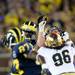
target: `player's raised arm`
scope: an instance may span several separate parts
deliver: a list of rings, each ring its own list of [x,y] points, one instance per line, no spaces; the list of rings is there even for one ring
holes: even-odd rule
[[[44,32],[45,26],[47,22],[47,17],[45,16],[41,16],[40,18],[39,16],[38,23],[38,35],[37,44],[39,47],[44,46],[44,41],[45,39],[43,35],[44,35]]]

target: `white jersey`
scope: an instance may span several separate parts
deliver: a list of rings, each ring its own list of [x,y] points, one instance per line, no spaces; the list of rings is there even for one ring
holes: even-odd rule
[[[71,72],[75,72],[75,68],[73,62],[74,64],[74,62],[75,48],[71,46],[71,41],[67,42],[67,45],[60,49],[59,50],[53,49],[42,47],[38,50],[38,53],[37,58],[39,54],[40,55],[44,57],[46,64],[46,68],[48,68],[52,75],[59,75],[66,72],[66,73]]]
[[[64,32],[64,36],[63,34],[62,36],[65,42],[66,41],[69,39],[69,33],[68,32]]]

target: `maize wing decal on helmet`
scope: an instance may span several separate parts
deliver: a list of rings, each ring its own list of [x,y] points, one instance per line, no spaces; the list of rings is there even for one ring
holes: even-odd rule
[[[37,32],[36,24],[34,22],[30,21],[26,21],[21,27],[21,29],[25,34],[25,40],[28,40],[29,42],[29,39],[34,46],[36,42],[36,30]]]
[[[36,24],[34,22],[30,21],[26,21],[21,27],[22,30],[32,32],[36,32]]]
[[[21,31],[18,27],[14,27],[16,28],[9,29],[5,37],[5,41],[6,39],[5,44],[5,45],[10,48],[12,48],[12,47],[20,42],[21,42]]]

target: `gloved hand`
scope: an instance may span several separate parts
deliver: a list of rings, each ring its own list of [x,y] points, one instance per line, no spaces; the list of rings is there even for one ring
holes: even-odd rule
[[[38,19],[38,28],[39,32],[43,32],[44,31],[44,27],[45,27],[47,21],[47,17],[45,16],[40,16]]]
[[[43,21],[39,23],[39,32],[44,32],[45,24],[46,26],[46,21]]]

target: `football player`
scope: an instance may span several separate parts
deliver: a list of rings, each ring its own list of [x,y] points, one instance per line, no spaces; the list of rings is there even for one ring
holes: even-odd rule
[[[4,46],[2,47],[6,47],[12,50],[13,47],[23,41],[24,41],[24,37],[26,36],[22,36],[22,30],[18,27],[14,27],[10,29],[9,29],[5,35],[2,39],[2,43],[0,43]]]
[[[22,42],[26,39],[27,40],[28,39],[29,41],[30,37],[33,37],[31,40],[35,41],[33,43],[34,45],[36,41],[35,40],[35,36],[33,36],[37,33],[33,33],[36,31],[35,24],[34,23],[30,21],[26,21],[21,27],[14,27],[8,30],[4,38],[2,39],[4,40],[0,42],[2,43],[3,42],[3,45],[7,47],[12,49],[13,47],[21,42]],[[24,38],[27,36],[29,38]],[[31,34],[28,34],[29,33]]]
[[[44,46],[44,43],[45,39],[44,35],[46,35],[45,32],[49,29],[53,28],[54,27],[58,28],[61,32],[61,34],[62,38],[66,41],[65,42],[69,40],[70,40],[69,35],[69,33],[65,31],[64,22],[60,21],[62,20],[56,19],[52,19],[48,22],[46,17],[42,16],[42,19],[41,17],[37,20],[41,20],[39,21],[38,22],[38,26],[39,24],[38,29],[38,35],[37,44],[39,47]],[[45,29],[46,27],[46,31]]]
[[[36,57],[36,59],[39,63],[40,65],[41,63],[42,69],[42,75],[75,75],[75,67],[73,63],[74,63],[75,49],[73,42],[69,40],[68,42],[67,40],[65,41],[66,40],[62,37],[64,36],[61,36],[63,31],[62,28],[60,31],[60,28],[55,26],[51,26],[50,24],[50,29],[47,29],[46,33],[45,31],[46,35],[44,35],[45,38],[44,42],[44,46],[39,49],[37,53],[38,53]]]
[[[12,66],[11,75],[40,75],[41,73],[41,67],[37,65],[36,66],[35,60],[32,59],[27,56],[32,53],[30,52],[32,51],[34,46],[35,46],[36,42],[36,26],[33,22],[29,21],[27,21],[21,28],[22,30],[22,34],[23,32],[22,36],[25,36],[24,41],[14,46],[12,51],[13,51],[12,55],[13,59],[12,62]]]

